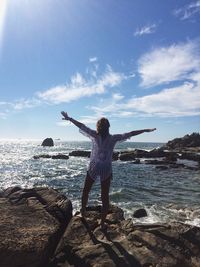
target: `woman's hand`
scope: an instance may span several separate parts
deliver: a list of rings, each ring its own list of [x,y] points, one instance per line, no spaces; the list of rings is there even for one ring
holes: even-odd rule
[[[146,129],[146,132],[151,132],[156,130],[156,128],[151,128],[153,129]]]
[[[65,120],[70,120],[70,118],[67,113],[67,112],[62,111],[61,114],[62,114],[64,118],[61,119]]]

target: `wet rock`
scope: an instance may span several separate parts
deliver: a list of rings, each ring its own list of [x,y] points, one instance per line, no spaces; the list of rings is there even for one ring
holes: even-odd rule
[[[149,152],[144,150],[139,149],[135,149],[134,152],[135,157],[138,158],[148,157]]]
[[[69,159],[69,156],[67,155],[61,154],[57,154],[59,155],[52,155],[52,157],[50,158],[55,159],[65,159],[65,160]]]
[[[114,161],[118,160],[119,154],[121,153],[117,152],[114,151],[112,157],[113,162]]]
[[[72,206],[70,201],[63,195],[52,189],[44,188],[22,189],[17,187],[7,189],[3,192],[3,196],[0,200],[0,267],[15,267],[19,266],[24,267],[30,267],[47,266],[50,259],[64,231],[72,216]]]
[[[148,216],[147,215],[147,213],[145,209],[142,208],[137,210],[133,213],[133,217],[136,218],[140,218]]]
[[[70,151],[69,156],[82,157],[90,157],[91,152],[89,151],[80,150],[76,150],[71,152]]]
[[[47,158],[51,158],[51,155],[45,154],[40,154],[42,155],[37,155],[33,156],[34,159]]]
[[[167,153],[165,157],[165,161],[171,163],[169,162],[173,162],[173,163],[177,161],[177,157],[178,157],[177,153],[175,153],[171,152],[172,153],[168,152],[170,153]]]
[[[46,154],[42,154],[40,155],[36,155],[32,157],[35,159],[45,158],[58,159],[65,159],[65,160],[69,159],[69,156],[67,155],[62,154],[50,155]]]
[[[141,163],[140,159],[136,159],[131,163],[136,164],[140,164]]]
[[[147,155],[149,156],[147,157],[153,158],[157,158],[164,157],[168,154],[161,148],[157,148],[159,149],[154,149],[150,151],[149,151]]]
[[[169,167],[164,165],[160,165],[155,167],[157,169],[163,170],[167,170]]]
[[[136,160],[135,159],[135,153],[133,152],[122,152],[121,154],[120,152],[119,159],[119,160],[124,161]]]
[[[191,160],[199,162],[200,160],[200,154],[192,153],[188,152],[184,152],[178,157],[181,159]]]
[[[42,145],[43,146],[54,146],[54,142],[52,138],[47,138],[43,140]]]
[[[167,164],[169,163],[163,160],[159,160],[155,159],[156,160],[146,160],[144,161],[146,165],[147,164],[159,165],[162,164]]]

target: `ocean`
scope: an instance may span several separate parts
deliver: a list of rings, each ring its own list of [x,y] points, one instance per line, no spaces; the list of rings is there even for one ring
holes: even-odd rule
[[[133,164],[132,162],[116,161],[113,162],[113,179],[111,184],[110,195],[111,203],[116,205],[124,210],[126,218],[132,218],[137,223],[168,223],[172,221],[177,221],[194,225],[200,226],[200,171],[181,168],[164,170],[156,169],[154,165],[148,165],[143,163],[144,158],[140,164]],[[74,150],[91,150],[91,142],[70,142],[57,140],[54,147],[41,147],[41,141],[29,140],[0,140],[0,190],[10,187],[18,185],[24,188],[30,188],[35,186],[50,187],[57,189],[68,197],[72,201],[74,212],[80,209],[80,203],[82,189],[89,159],[78,157],[71,157],[67,160],[55,159],[34,159],[33,156],[43,154],[67,154]],[[135,148],[149,150],[164,145],[160,143],[147,143],[125,142],[115,147],[115,151],[131,150]],[[89,197],[89,205],[97,205],[101,204],[100,189],[99,179],[93,187]],[[137,208],[145,208],[147,212],[148,216],[140,219],[133,218],[133,213]],[[193,165],[195,166],[195,162],[184,161],[184,164]]]

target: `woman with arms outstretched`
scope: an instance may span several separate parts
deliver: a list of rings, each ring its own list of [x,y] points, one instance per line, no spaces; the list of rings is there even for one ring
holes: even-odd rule
[[[96,131],[89,128],[83,124],[72,118],[68,116],[67,112],[62,111],[63,119],[68,120],[78,127],[81,133],[88,137],[92,140],[92,149],[90,158],[90,162],[88,168],[81,199],[82,203],[81,213],[84,217],[88,200],[89,193],[95,180],[100,176],[101,186],[101,198],[102,202],[101,219],[101,228],[105,230],[105,221],[109,208],[109,192],[110,184],[112,177],[112,156],[114,147],[118,141],[124,141],[128,139],[133,136],[141,134],[145,132],[151,132],[157,129],[156,128],[139,130],[128,132],[129,133],[111,135],[109,132],[110,123],[106,118],[102,118],[97,121],[96,127]]]

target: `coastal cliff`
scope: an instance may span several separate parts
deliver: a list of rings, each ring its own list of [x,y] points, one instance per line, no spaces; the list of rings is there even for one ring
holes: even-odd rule
[[[98,267],[117,266],[121,267],[128,266],[135,267],[139,266],[176,267],[180,266],[191,267],[198,267],[200,260],[200,228],[198,227],[176,222],[169,224],[135,224],[132,219],[124,220],[123,210],[115,206],[111,206],[107,218],[108,230],[102,231],[99,226],[100,214],[100,206],[88,207],[85,218],[80,217],[78,213],[72,216],[72,203],[68,198],[57,191],[50,188],[42,188],[22,189],[18,187],[14,187],[1,192],[0,197],[0,267],[15,267],[19,266],[24,267],[87,267],[91,266]]]

